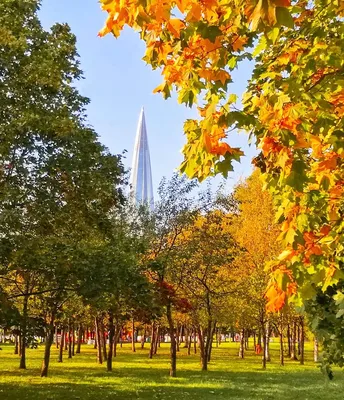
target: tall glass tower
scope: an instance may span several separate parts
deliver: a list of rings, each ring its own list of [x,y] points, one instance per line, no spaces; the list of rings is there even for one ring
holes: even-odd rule
[[[154,207],[153,189],[150,156],[144,110],[142,107],[140,115],[137,131],[133,156],[131,175],[130,182],[131,186],[132,196],[136,204],[147,204],[152,211]]]

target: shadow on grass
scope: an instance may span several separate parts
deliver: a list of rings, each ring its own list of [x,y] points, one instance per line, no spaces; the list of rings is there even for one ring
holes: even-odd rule
[[[310,371],[278,373],[265,371],[257,372],[228,372],[218,371],[198,372],[194,370],[186,370],[180,371],[176,379],[169,378],[165,370],[154,370],[147,368],[118,370],[108,373],[95,368],[87,370],[73,369],[73,376],[67,367],[63,370],[53,369],[51,378],[39,379],[35,377],[28,381],[19,384],[15,381],[19,374],[14,371],[2,371],[1,375],[12,379],[0,385],[0,400],[9,400],[25,399],[32,400],[53,400],[76,399],[90,400],[119,399],[156,399],[165,400],[172,399],[176,400],[193,399],[197,400],[212,399],[220,400],[229,399],[248,400],[252,399],[269,400],[292,400],[296,399],[305,400],[343,400],[344,383],[342,377],[330,384],[325,384],[324,378],[316,371]]]

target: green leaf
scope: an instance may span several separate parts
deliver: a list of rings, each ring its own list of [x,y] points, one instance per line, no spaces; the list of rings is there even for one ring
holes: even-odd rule
[[[283,26],[285,26],[292,29],[294,28],[294,21],[288,9],[284,7],[277,7],[276,10],[276,16],[278,25]]]
[[[214,25],[209,25],[205,23],[201,22],[199,22],[197,28],[197,33],[199,33],[204,39],[208,39],[213,43],[215,42],[216,38],[222,34],[222,32],[218,26]]]

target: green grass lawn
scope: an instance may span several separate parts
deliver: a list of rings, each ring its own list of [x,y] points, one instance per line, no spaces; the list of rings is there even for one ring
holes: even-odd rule
[[[218,348],[214,348],[212,361],[207,372],[201,372],[198,355],[187,356],[184,348],[178,355],[178,378],[168,378],[168,345],[163,345],[159,350],[159,354],[152,360],[148,360],[148,344],[145,350],[138,349],[136,353],[131,353],[129,345],[125,344],[114,361],[114,372],[107,373],[105,365],[97,365],[95,351],[91,346],[83,346],[82,353],[69,360],[65,357],[63,364],[57,363],[57,349],[53,349],[49,378],[39,378],[39,371],[43,354],[43,347],[37,350],[29,350],[27,356],[27,371],[18,370],[18,356],[13,355],[13,346],[5,345],[0,353],[0,400],[28,399],[32,400],[67,399],[97,400],[112,399],[172,399],[176,400],[229,399],[292,400],[296,399],[309,400],[344,400],[344,376],[341,370],[335,370],[335,381],[327,382],[312,361],[311,347],[307,345],[306,364],[301,367],[298,362],[287,361],[284,367],[278,366],[278,344],[272,344],[272,361],[265,372],[261,368],[260,357],[253,354],[252,350],[247,352],[244,360],[237,359],[238,343],[224,343]]]

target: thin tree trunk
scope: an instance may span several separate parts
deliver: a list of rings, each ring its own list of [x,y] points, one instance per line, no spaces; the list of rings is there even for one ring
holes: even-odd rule
[[[103,355],[103,360],[106,361],[108,357],[107,353],[106,336],[104,325],[102,322],[101,327],[101,339]]]
[[[287,357],[291,358],[291,336],[290,325],[288,322],[287,327],[287,336],[288,352]]]
[[[19,345],[18,334],[15,334],[15,343],[14,354],[17,355],[19,354]]]
[[[118,326],[118,322],[115,327],[115,332],[113,348],[113,357],[115,358],[117,355],[117,344],[119,340],[121,332],[121,328]]]
[[[188,344],[187,351],[187,355],[190,355],[191,353],[192,337],[190,333],[190,336],[188,338]]]
[[[157,353],[158,346],[159,348],[160,346],[160,327],[159,324],[156,328],[155,342],[154,349],[154,355],[158,354]]]
[[[179,352],[180,350],[180,342],[179,329],[179,325],[177,322],[176,333],[176,351]]]
[[[132,352],[136,352],[135,343],[135,322],[133,317],[132,319]]]
[[[261,323],[261,339],[263,342],[263,348],[262,363],[262,367],[265,371],[267,362],[266,357],[266,344],[267,346],[266,339],[267,337],[266,332],[266,328],[264,320],[262,318]]]
[[[253,340],[254,350],[256,350],[256,344],[257,346],[256,339],[256,331],[253,331]]]
[[[51,347],[53,343],[54,335],[55,331],[54,322],[55,316],[55,312],[52,312],[50,322],[47,327],[47,329],[45,345],[44,357],[41,370],[41,377],[47,377],[48,373],[50,358]]]
[[[245,331],[243,328],[240,333],[240,341],[239,354],[239,358],[243,359],[244,357],[244,352],[245,346],[244,348],[245,335]]]
[[[207,370],[208,360],[204,340],[205,332],[203,331],[202,330],[200,326],[198,326],[198,337],[200,353],[200,359],[201,363],[202,371],[206,371]]]
[[[18,340],[18,345],[19,349],[18,347],[19,353],[18,352],[19,356],[20,357],[21,357],[22,351],[22,336],[20,332],[19,331]]]
[[[283,337],[283,325],[282,327],[281,325],[279,334],[280,340],[280,365],[283,366],[284,366],[284,354]]]
[[[297,334],[297,340],[298,356],[302,355],[301,354],[301,331],[302,327],[301,329],[301,324],[298,325]]]
[[[176,362],[177,358],[176,345],[176,340],[175,336],[173,320],[172,315],[171,305],[172,304],[168,303],[166,309],[166,314],[169,326],[169,331],[171,340],[170,353],[170,376],[172,377],[176,377]]]
[[[300,364],[303,365],[304,365],[304,349],[305,337],[304,322],[304,318],[302,317],[300,317]]]
[[[56,324],[55,327],[55,344],[57,349],[59,348],[58,335],[58,328]]]
[[[210,331],[208,336],[207,337],[207,354],[208,364],[211,360],[211,356],[213,345],[213,339],[214,333],[216,330],[216,320],[214,323],[210,325]]]
[[[318,340],[315,336],[314,339],[314,362],[318,362],[318,351],[319,347]]]
[[[197,354],[197,338],[196,327],[194,330],[194,354]]]
[[[75,356],[75,326],[73,322],[72,327],[72,356]]]
[[[28,305],[29,297],[27,294],[24,296],[23,303],[23,312],[21,328],[21,346],[20,363],[19,368],[22,369],[26,369],[26,355],[27,337],[26,339],[27,333],[27,329],[28,309]],[[27,293],[29,288],[27,284]]]
[[[292,341],[291,342],[291,359],[293,360],[297,360],[296,351],[296,347],[297,329],[297,324],[295,320],[294,319],[293,323]]]
[[[267,362],[271,361],[270,356],[270,325],[268,320],[266,323],[266,333],[265,331],[266,339],[266,343],[265,347],[266,359]]]
[[[63,361],[63,354],[65,338],[65,329],[66,328],[62,327],[61,332],[61,338],[60,342],[59,353],[58,362],[62,363]]]
[[[98,317],[95,317],[95,339],[97,343],[97,359],[99,364],[101,364],[103,363],[102,354],[101,343],[101,339],[99,325],[99,321]]]
[[[79,354],[81,353],[81,345],[82,341],[83,333],[82,325],[80,323],[78,327],[77,345],[76,353]]]
[[[68,322],[68,357],[69,359],[72,358],[72,341],[71,328],[70,319]]]
[[[152,323],[151,332],[151,341],[150,345],[149,358],[152,359],[153,357],[155,345],[155,322]]]
[[[110,310],[108,314],[109,326],[108,324],[109,332],[109,342],[107,358],[107,370],[108,372],[112,371],[112,364],[113,348],[115,332],[114,323],[113,314]]]

